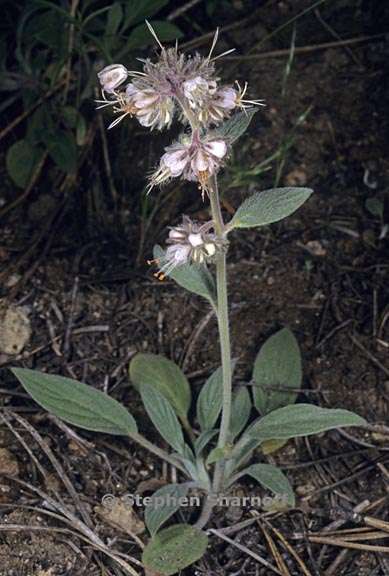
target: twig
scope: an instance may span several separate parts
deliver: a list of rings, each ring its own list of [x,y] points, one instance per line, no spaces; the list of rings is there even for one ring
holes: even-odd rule
[[[209,322],[215,314],[213,308],[199,323],[195,329],[192,333],[187,343],[183,353],[182,366],[182,370],[185,372],[189,361],[192,354],[195,346],[204,329],[206,328]]]
[[[166,20],[168,21],[172,21],[176,19],[184,14],[198,4],[204,0],[190,0],[187,2],[182,6],[174,10],[167,16]]]
[[[364,43],[372,41],[378,41],[381,37],[382,39],[386,36],[385,32],[380,34],[352,38],[345,40],[322,43],[314,45],[295,47],[295,54],[307,54],[332,48],[336,48],[353,45]],[[281,49],[255,54],[228,56],[224,57],[222,61],[247,61],[281,57],[288,56],[290,52],[290,48],[286,49]]]
[[[389,369],[388,369],[370,352],[365,348],[362,344],[353,334],[349,334],[350,338],[357,347],[377,366],[389,377]]]

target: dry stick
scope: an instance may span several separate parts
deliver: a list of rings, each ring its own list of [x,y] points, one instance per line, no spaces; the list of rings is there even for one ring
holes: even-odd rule
[[[283,576],[281,572],[274,566],[266,560],[257,554],[253,552],[245,546],[241,544],[236,542],[230,538],[220,531],[215,529],[208,529],[208,532],[215,535],[221,539],[227,542],[241,551],[245,553],[262,565],[271,570],[278,575]]]
[[[363,550],[373,552],[389,553],[389,547],[385,546],[381,546],[369,545],[351,542],[345,540],[314,536],[308,536],[309,541],[314,543],[325,544],[347,548],[359,550]]]
[[[204,0],[190,0],[182,6],[174,10],[170,13],[166,19],[168,21],[172,21],[176,19],[184,14],[192,8]]]
[[[27,430],[38,444],[50,461],[67,490],[80,514],[87,526],[92,529],[94,527],[90,517],[82,503],[79,496],[64,469],[40,434],[23,418],[19,415],[10,411],[9,414],[26,430]]]
[[[385,33],[380,34],[352,38],[345,40],[322,43],[314,45],[295,47],[294,52],[296,54],[305,54],[332,48],[336,48],[353,45],[369,42],[375,40],[386,37]],[[227,56],[222,59],[225,61],[247,61],[281,57],[289,55],[291,49],[280,49],[256,54],[252,54],[231,56]]]
[[[369,352],[355,336],[351,334],[348,334],[350,338],[357,347],[377,366],[389,377],[389,369],[384,366],[371,352]]]
[[[303,561],[294,549],[285,538],[282,533],[273,526],[265,519],[266,523],[282,543],[287,550],[290,554],[295,560],[299,566],[304,576],[312,576],[310,572]]]
[[[271,552],[276,562],[278,568],[283,576],[290,576],[290,573],[277,547],[273,539],[269,533],[263,525],[259,521],[258,523],[262,531],[269,546]]]
[[[72,53],[74,44],[75,26],[74,18],[79,4],[79,0],[72,0],[71,4],[70,13],[72,20],[69,27],[68,57],[66,68],[65,77],[65,84],[63,98],[63,104],[67,103],[67,98],[69,90],[71,75],[72,57]]]

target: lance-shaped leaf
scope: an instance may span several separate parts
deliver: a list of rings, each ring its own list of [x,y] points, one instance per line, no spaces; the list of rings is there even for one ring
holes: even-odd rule
[[[73,425],[89,430],[118,435],[125,435],[137,432],[136,422],[129,412],[118,402],[106,394],[87,385],[66,377],[51,375],[30,369],[14,368],[11,370],[26,390],[38,404],[56,416]]]
[[[151,498],[151,502],[145,507],[145,523],[152,536],[156,534],[160,527],[164,523],[180,508],[182,499],[186,497],[189,489],[188,483],[183,483],[181,484],[171,484],[164,486],[155,492]]]
[[[264,415],[278,408],[295,403],[302,380],[302,366],[300,350],[296,339],[290,329],[284,328],[269,338],[262,347],[255,360],[253,375],[254,384],[253,391],[255,408]]]
[[[182,429],[175,413],[170,403],[157,389],[147,385],[142,385],[140,391],[143,403],[148,414],[152,422],[166,442],[176,450],[180,454],[185,454],[185,444]]]
[[[263,463],[259,463],[250,466],[239,473],[235,478],[235,480],[245,475],[249,475],[265,488],[271,491],[274,495],[285,497],[287,504],[292,507],[295,505],[295,498],[293,489],[288,479],[280,469],[272,465]]]
[[[172,361],[160,355],[148,353],[139,353],[134,357],[130,363],[129,372],[132,383],[140,390],[142,385],[147,385],[159,391],[170,403],[180,418],[186,420],[187,415],[191,402],[191,393],[189,383],[187,379],[179,367]]]
[[[229,230],[236,228],[246,228],[264,226],[282,220],[297,210],[312,194],[312,190],[308,188],[296,187],[285,187],[272,189],[257,193],[245,200],[236,212],[228,227]]]
[[[188,264],[184,264],[173,269],[168,275],[170,277],[181,286],[191,292],[201,296],[208,300],[216,308],[216,292],[215,283],[213,277],[205,265]],[[154,258],[158,259],[161,267],[166,263],[165,253],[160,246],[154,246]]]
[[[218,418],[222,408],[223,386],[223,376],[222,367],[219,367],[206,381],[201,390],[197,400],[197,418],[202,431],[209,430],[213,428]]]
[[[197,457],[201,456],[202,452],[204,449],[208,444],[216,435],[218,433],[218,429],[209,429],[211,430],[206,430],[200,434],[194,443],[194,447],[195,453]]]
[[[226,140],[231,144],[237,140],[240,136],[244,134],[250,124],[253,117],[257,110],[256,108],[252,108],[245,111],[238,112],[231,117],[222,124],[216,129],[211,132],[211,137],[221,137]]]
[[[198,560],[203,556],[207,548],[208,540],[206,533],[192,526],[185,524],[178,524],[169,527],[161,531],[152,538],[145,548],[142,555],[142,563],[149,569],[163,576],[170,576],[177,573]]]
[[[250,395],[247,387],[243,386],[233,394],[231,417],[230,430],[230,438],[231,442],[236,436],[238,436],[245,427],[249,419],[252,406]]]
[[[298,404],[280,408],[257,420],[250,428],[247,432],[247,435],[260,440],[279,439],[284,439],[301,436],[306,436],[323,432],[331,429],[349,426],[356,426],[365,425],[366,421],[361,417],[353,412],[341,409],[328,409],[309,404]]]

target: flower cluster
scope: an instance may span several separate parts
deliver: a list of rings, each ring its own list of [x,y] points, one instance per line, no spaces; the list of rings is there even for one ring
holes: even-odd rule
[[[209,53],[205,58],[197,53],[192,56],[181,53],[175,48],[165,49],[159,41],[152,27],[148,24],[150,30],[157,41],[161,49],[158,59],[154,62],[149,59],[143,60],[143,71],[131,71],[121,64],[113,64],[100,71],[98,76],[102,89],[103,100],[98,100],[99,108],[111,106],[117,117],[110,125],[110,129],[128,116],[135,117],[144,127],[161,130],[169,127],[175,117],[185,125],[190,127],[190,137],[186,134],[177,142],[167,148],[160,161],[160,165],[150,179],[149,189],[174,177],[181,177],[186,180],[198,182],[203,193],[207,190],[208,179],[217,172],[226,156],[228,143],[220,138],[210,138],[207,134],[207,129],[211,126],[216,126],[231,115],[234,110],[262,104],[260,100],[246,100],[247,82],[242,90],[238,83],[234,86],[221,84],[215,70],[215,60],[232,51],[213,57],[213,53],[218,37],[217,31]]]
[[[156,276],[162,281],[165,276],[169,274],[177,267],[189,263],[202,264],[206,261],[212,259],[218,251],[223,250],[226,241],[221,239],[212,231],[214,227],[213,221],[202,223],[192,221],[189,217],[184,215],[181,225],[171,228],[166,242],[168,246],[166,250],[162,261],[156,261],[160,265],[160,269]],[[149,261],[150,265],[153,262]]]

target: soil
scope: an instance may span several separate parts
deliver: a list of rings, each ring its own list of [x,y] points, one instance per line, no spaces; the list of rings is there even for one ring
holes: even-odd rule
[[[267,107],[259,111],[234,154],[231,169],[222,176],[223,204],[227,219],[249,192],[273,187],[279,169],[278,185],[305,185],[315,189],[312,197],[294,216],[269,228],[234,234],[229,251],[229,282],[233,353],[236,360],[235,385],[250,380],[253,361],[262,342],[279,328],[288,324],[300,343],[304,360],[304,387],[299,400],[354,410],[374,425],[389,424],[389,267],[388,258],[389,186],[388,129],[388,48],[381,33],[388,30],[388,10],[383,5],[349,0],[323,6],[296,20],[296,46],[309,46],[352,38],[368,37],[358,43],[296,53],[285,78],[292,27],[287,27],[256,49],[256,42],[313,3],[304,1],[264,2],[263,12],[223,38],[226,48],[236,45],[240,54],[285,50],[287,55],[220,63],[229,80],[249,81],[250,94],[266,99]],[[3,378],[0,393],[5,421],[0,437],[0,576],[123,575],[115,563],[82,538],[72,524],[60,521],[47,495],[77,516],[81,512],[48,454],[55,454],[81,501],[97,535],[115,551],[140,559],[140,549],[126,531],[116,529],[97,514],[103,495],[135,493],[141,482],[157,479],[168,482],[167,470],[151,456],[123,439],[83,432],[78,436],[52,419],[28,399],[7,368],[18,365],[76,378],[105,391],[126,404],[151,440],[160,441],[150,428],[136,392],[128,383],[128,363],[138,350],[161,353],[183,364],[195,394],[206,377],[219,365],[217,326],[212,316],[191,347],[192,336],[209,311],[201,299],[179,288],[171,281],[158,282],[146,263],[156,242],[164,242],[166,225],[179,221],[182,211],[200,219],[208,213],[195,187],[167,188],[148,197],[146,211],[149,215],[155,201],[161,206],[151,218],[139,218],[144,208],[138,200],[145,175],[169,139],[165,134],[152,140],[133,125],[107,134],[117,152],[116,166],[131,184],[122,186],[118,221],[112,210],[87,209],[88,190],[81,189],[69,199],[35,251],[27,251],[44,225],[52,205],[38,187],[31,199],[10,213],[3,229],[0,251],[4,273],[3,303],[19,307],[29,320],[32,335],[20,355],[0,354]],[[352,509],[365,502],[365,514],[388,522],[389,438],[383,434],[352,430],[292,441],[268,458],[286,469],[298,495],[298,509],[287,513],[274,513],[261,525],[275,540],[285,562],[285,574],[298,575],[305,573],[269,526],[281,531],[313,576],[389,575],[388,555],[372,550],[350,549],[311,542],[304,536],[306,530],[317,533],[328,527],[355,528],[363,526],[363,518],[353,515]],[[185,574],[273,574],[237,548],[212,535],[209,553]],[[264,532],[255,523],[230,537],[276,565]],[[220,15],[222,27],[246,17],[257,3],[227,2]],[[287,143],[291,144],[280,163],[247,182],[245,173]],[[249,510],[242,510],[233,518],[220,509],[211,523],[215,528],[253,517]],[[367,210],[366,200],[378,197],[385,207],[382,219]],[[204,33],[214,24],[200,5],[190,13],[204,23]],[[34,428],[49,448],[45,450],[14,414]],[[263,494],[256,485],[241,482],[242,492]],[[189,40],[196,36],[186,20],[181,21]],[[388,540],[360,540],[364,544],[388,545]],[[19,194],[7,184],[4,197]],[[14,530],[2,530],[12,523]]]

